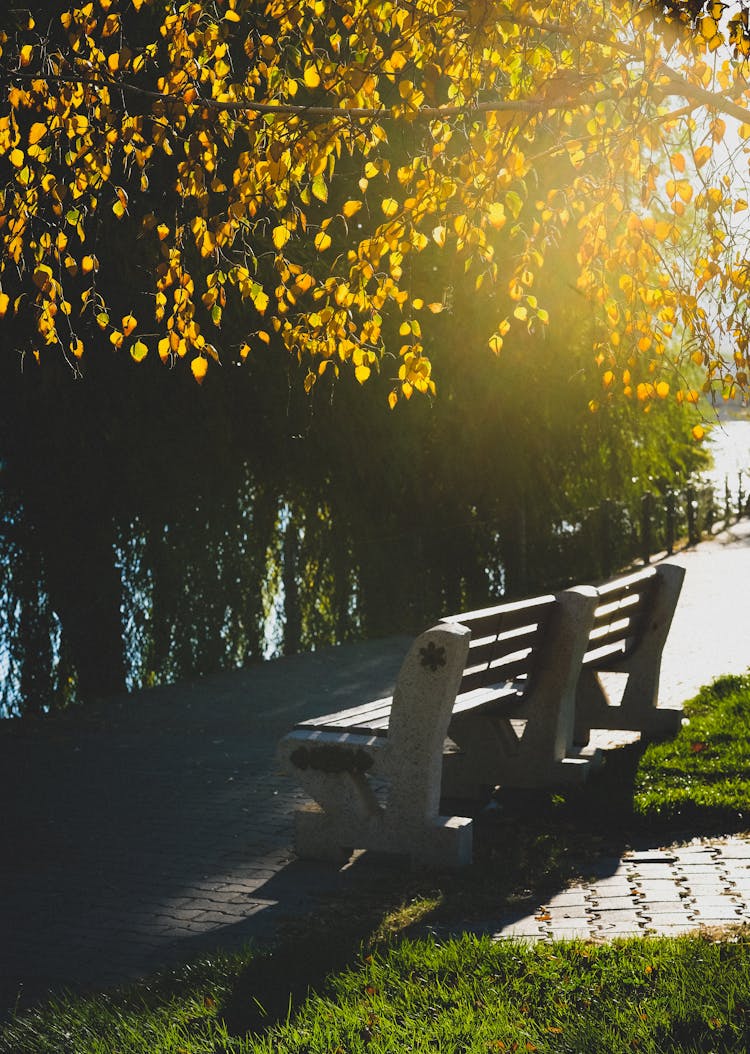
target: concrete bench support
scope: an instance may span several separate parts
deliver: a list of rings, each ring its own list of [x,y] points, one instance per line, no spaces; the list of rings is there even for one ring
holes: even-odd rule
[[[465,817],[439,815],[443,748],[453,705],[466,662],[470,633],[465,627],[442,625],[426,631],[414,642],[400,670],[390,710],[386,734],[364,734],[359,732],[295,729],[280,742],[279,756],[287,771],[293,772],[317,804],[296,814],[296,850],[301,857],[340,858],[359,848],[405,854],[415,862],[452,868],[470,863],[472,852],[472,821]],[[385,805],[380,805],[372,781],[386,780]]]
[[[659,681],[662,653],[673,618],[685,574],[684,568],[674,564],[664,563],[648,570],[652,577],[648,582],[645,571],[643,590],[634,618],[634,625],[620,652],[606,654],[607,648],[597,649],[597,640],[593,640],[581,668],[575,705],[576,717],[575,739],[580,743],[587,742],[592,728],[617,729],[639,731],[647,738],[673,735],[681,726],[682,708],[658,708]],[[602,672],[627,674],[627,681],[619,704],[613,703],[599,677]],[[600,608],[617,602],[621,595],[616,581],[600,588]],[[617,612],[604,617],[616,620]],[[597,655],[598,650],[606,651],[604,655]]]
[[[580,586],[560,593],[547,621],[542,639],[530,664],[528,678],[514,703],[506,698],[497,703],[454,713],[448,734],[460,749],[460,753],[445,759],[443,790],[447,796],[478,797],[499,785],[517,787],[565,786],[582,782],[601,759],[598,752],[582,751],[574,746],[576,686],[583,656],[587,649],[592,618],[598,602],[598,592],[591,586]]]

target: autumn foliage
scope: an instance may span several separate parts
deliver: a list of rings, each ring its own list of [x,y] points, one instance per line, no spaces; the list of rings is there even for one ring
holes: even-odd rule
[[[482,310],[490,350],[498,355],[520,328],[541,336],[555,318],[537,290],[544,262],[572,239],[570,294],[586,296],[597,316],[592,355],[600,367],[600,401],[620,392],[644,403],[671,395],[695,403],[699,392],[684,369],[694,359],[708,388],[725,392],[748,384],[747,141],[750,136],[747,13],[721,3],[638,10],[631,1],[423,0],[91,0],[79,4],[36,5],[7,15],[0,36],[0,312],[21,361],[62,355],[80,372],[93,354],[129,354],[137,362],[158,355],[167,367],[185,360],[200,383],[212,362],[240,362],[279,342],[306,366],[306,388],[348,367],[363,384],[377,370],[385,374],[390,405],[416,392],[434,395],[440,312]],[[456,305],[450,295],[450,274],[468,277],[475,301]]]

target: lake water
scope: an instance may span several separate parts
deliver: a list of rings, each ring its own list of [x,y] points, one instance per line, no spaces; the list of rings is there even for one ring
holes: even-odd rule
[[[745,493],[750,492],[750,418],[731,418],[717,422],[712,431],[709,442],[714,462],[713,466],[703,474],[721,495],[727,479],[734,493],[737,487],[739,474],[742,473],[742,486]]]

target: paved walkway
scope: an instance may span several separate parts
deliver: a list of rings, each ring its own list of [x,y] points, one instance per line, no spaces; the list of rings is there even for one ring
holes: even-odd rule
[[[35,725],[7,723],[0,727],[0,801],[6,806],[0,830],[0,1012],[53,986],[110,983],[143,974],[155,966],[185,960],[208,946],[237,946],[252,937],[272,935],[282,918],[313,908],[324,897],[347,895],[362,868],[343,870],[296,861],[290,848],[293,808],[300,799],[290,780],[277,771],[274,743],[298,718],[337,709],[362,698],[387,694],[409,642],[396,638],[341,647],[276,661],[182,685],[153,690]],[[530,906],[523,916],[496,920],[495,932],[548,936],[583,934],[604,937],[627,932],[660,932],[750,919],[750,845],[737,838],[677,848],[644,846],[620,859],[596,861],[591,882]],[[750,525],[744,525],[675,558],[687,568],[686,583],[663,664],[663,699],[680,701],[718,673],[744,671],[750,663],[747,629],[750,620]]]

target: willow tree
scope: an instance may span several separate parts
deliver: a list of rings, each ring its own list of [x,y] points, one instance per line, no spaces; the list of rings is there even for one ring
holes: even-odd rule
[[[539,333],[555,321],[534,291],[549,248],[575,229],[579,248],[571,284],[592,301],[599,321],[592,352],[599,364],[604,398],[619,390],[644,402],[669,395],[695,402],[699,395],[682,377],[690,357],[702,366],[706,388],[748,384],[749,277],[741,212],[747,208],[748,14],[719,3],[639,9],[629,0],[466,0],[171,0],[98,0],[50,5],[32,0],[30,9],[7,14],[0,38],[0,237],[2,241],[0,312],[22,362],[62,355],[77,373],[102,352],[188,364],[199,383],[211,365],[263,354],[265,344],[280,342],[305,365],[308,390],[320,376],[351,368],[363,384],[377,370],[390,377],[388,401],[436,392],[433,345],[423,338],[427,314],[474,309],[452,303],[439,278],[444,269],[411,266],[422,253],[442,253],[473,277],[476,296],[486,301],[486,343],[496,355],[518,327]],[[231,310],[242,318],[242,336],[225,341],[221,328]],[[538,176],[554,162],[559,184],[540,193]]]

